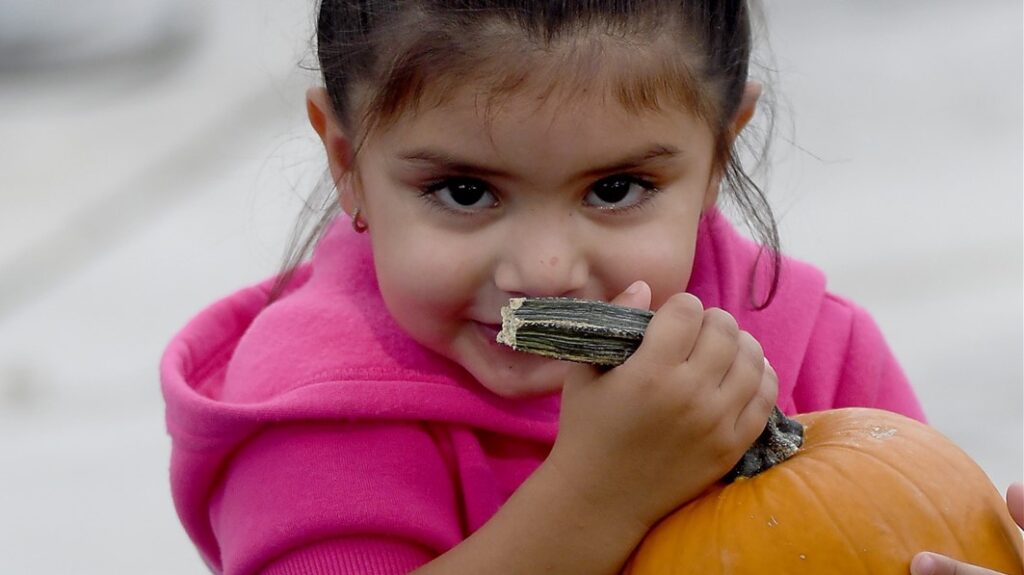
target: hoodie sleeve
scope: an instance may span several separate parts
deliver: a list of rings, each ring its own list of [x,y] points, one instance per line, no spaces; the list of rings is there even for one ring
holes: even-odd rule
[[[920,421],[925,421],[923,410],[910,384],[874,320],[866,311],[851,302],[828,293],[822,304],[797,380],[793,395],[798,412],[805,412],[853,406],[878,408],[902,414]]]
[[[225,574],[249,574],[298,575],[360,573],[406,573],[436,557],[461,539],[454,484],[441,454],[428,432],[415,423],[305,423],[271,427],[248,442],[229,460],[221,480],[211,495],[209,511]]]

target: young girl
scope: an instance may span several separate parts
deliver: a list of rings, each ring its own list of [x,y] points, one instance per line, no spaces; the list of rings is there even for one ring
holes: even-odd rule
[[[308,92],[308,115],[325,148],[340,208],[324,215],[312,260],[218,302],[194,319],[171,343],[161,364],[168,426],[173,439],[172,486],[179,517],[209,566],[218,573],[615,573],[652,524],[725,474],[764,427],[772,404],[790,413],[853,405],[880,407],[923,419],[920,406],[874,323],[861,308],[827,292],[820,271],[780,255],[771,211],[733,153],[737,137],[755,111],[761,87],[747,80],[752,37],[746,2],[592,0],[587,2],[504,0],[324,0],[318,10],[318,52],[326,86]],[[640,350],[625,364],[607,372],[514,352],[495,343],[502,304],[518,296],[574,296],[651,309],[656,312]],[[766,246],[742,238],[716,208],[720,190],[729,192]]]

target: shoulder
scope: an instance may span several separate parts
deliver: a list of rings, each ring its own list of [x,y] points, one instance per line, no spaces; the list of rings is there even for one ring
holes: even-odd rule
[[[815,362],[833,366],[841,370],[877,370],[885,368],[892,353],[876,321],[863,307],[848,299],[827,291],[821,300],[808,348],[808,353],[813,356]]]
[[[831,355],[844,356],[848,355],[850,346],[853,341],[867,335],[873,340],[882,337],[875,321],[865,309],[848,299],[827,291],[822,297],[814,326],[812,344],[822,351]]]
[[[688,291],[699,297],[706,307],[720,307],[733,314],[741,326],[758,340],[779,376],[779,405],[787,413],[857,405],[885,408],[923,420],[921,410],[900,367],[875,321],[867,311],[856,303],[829,291],[824,273],[816,267],[797,258],[782,256],[778,270],[773,269],[768,251],[738,232],[727,218],[716,210],[710,210],[702,219]],[[752,304],[766,299],[776,271],[778,283],[771,302],[762,308]]]
[[[924,414],[910,383],[875,319],[861,306],[843,297],[828,292],[822,301],[794,391],[794,401],[798,411],[812,411],[845,407],[870,407],[889,410],[923,421]]]

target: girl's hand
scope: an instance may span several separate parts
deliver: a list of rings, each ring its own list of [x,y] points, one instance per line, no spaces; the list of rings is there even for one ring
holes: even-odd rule
[[[977,566],[971,565],[937,554],[924,552],[916,555],[912,561],[910,571],[912,575],[999,575],[997,572]],[[1024,528],[1024,483],[1014,483],[1007,489],[1006,498],[1010,514],[1019,527]]]
[[[739,329],[733,317],[719,308],[706,310],[695,296],[679,293],[666,301],[653,317],[641,346],[624,364],[605,373],[581,364],[567,379],[564,385],[559,434],[548,461],[569,492],[588,506],[601,508],[614,517],[636,521],[645,528],[694,497],[729,471],[764,428],[777,396],[777,376],[765,360],[761,346],[751,335]],[[613,303],[647,309],[651,299],[650,287],[640,282],[614,299]]]

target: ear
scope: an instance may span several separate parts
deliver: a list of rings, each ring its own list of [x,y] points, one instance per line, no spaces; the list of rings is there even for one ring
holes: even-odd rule
[[[310,124],[321,140],[325,148],[332,180],[335,184],[339,194],[339,200],[345,212],[351,215],[357,203],[351,176],[353,157],[353,143],[344,131],[334,112],[327,90],[322,87],[313,87],[306,92],[306,103],[307,113]]]
[[[746,126],[755,114],[757,103],[763,91],[763,87],[760,82],[752,81],[747,81],[738,110],[733,120],[731,132],[732,139],[735,139]]]
[[[754,81],[748,81],[745,86],[741,101],[733,120],[727,136],[729,140],[728,144],[731,147],[736,138],[747,125],[756,112],[756,107],[763,90],[762,83]],[[704,202],[704,209],[706,210],[713,206],[717,200],[723,173],[721,169],[714,175],[706,192]]]

